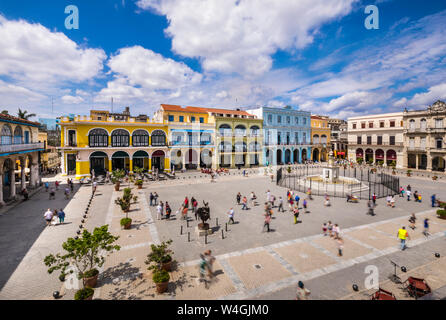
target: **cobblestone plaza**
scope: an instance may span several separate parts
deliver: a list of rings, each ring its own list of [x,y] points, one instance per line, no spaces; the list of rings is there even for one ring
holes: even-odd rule
[[[314,200],[308,201],[308,213],[301,212],[298,224],[294,224],[292,214],[285,204],[285,212],[279,212],[275,207],[270,232],[262,232],[264,205],[268,189],[277,199],[281,196],[286,201],[286,189],[278,186],[266,176],[253,170],[244,178],[237,169],[210,182],[209,176],[190,173],[179,175],[179,179],[155,182],[146,182],[141,190],[131,185],[139,199],[128,214],[133,220],[131,230],[122,230],[119,221],[124,215],[114,201],[123,191],[115,191],[112,184],[99,185],[92,202],[89,216],[83,226],[91,232],[94,227],[109,224],[111,233],[120,237],[118,243],[122,249],[110,255],[102,268],[94,299],[184,299],[189,300],[212,299],[293,299],[298,280],[302,280],[312,292],[311,299],[367,299],[369,291],[364,288],[364,267],[375,264],[380,270],[379,284],[397,294],[399,299],[410,299],[386,278],[393,271],[389,259],[407,267],[408,273],[401,275],[404,281],[408,275],[417,275],[428,280],[432,290],[441,290],[446,284],[444,273],[446,262],[443,257],[446,253],[445,239],[446,221],[438,219],[430,203],[430,195],[435,193],[438,199],[446,198],[444,183],[420,178],[400,177],[402,187],[408,184],[423,195],[423,203],[416,203],[396,196],[396,208],[387,207],[385,199],[377,199],[376,216],[367,215],[366,200],[355,203],[346,203],[344,198],[333,198],[331,207],[323,206],[323,197],[314,196]],[[77,285],[66,286],[57,279],[57,275],[48,275],[42,259],[48,254],[60,252],[62,242],[75,235],[91,193],[91,186],[77,185],[72,199],[64,200],[62,191],[57,191],[56,200],[47,200],[47,193],[43,189],[29,200],[1,213],[0,220],[0,235],[2,270],[0,299],[52,299],[52,291],[60,291],[63,299],[72,299]],[[172,273],[167,293],[158,295],[145,262],[151,244],[173,239],[172,247],[177,265]],[[189,212],[189,222],[184,221],[176,212],[185,196],[209,202],[211,218],[209,222],[214,232],[206,238],[197,235],[195,217]],[[210,248],[217,261],[214,266],[215,279],[207,290],[199,280],[199,254]],[[329,221],[339,224],[344,242],[344,256],[338,256],[336,241],[322,235],[322,223]],[[157,192],[161,201],[168,201],[173,211],[171,220],[158,220],[154,206],[149,206],[149,192]],[[396,233],[401,226],[409,226],[408,217],[412,212],[417,214],[417,229],[408,231],[411,236],[408,250],[400,251]],[[63,208],[67,215],[66,224],[45,228],[42,216],[47,207]],[[248,204],[249,210],[243,210],[236,203],[236,192],[248,197],[252,191],[257,195],[257,205]],[[429,217],[431,221],[429,238],[422,235],[422,224],[425,217]],[[229,208],[235,209],[235,224],[227,225]],[[350,288],[355,282],[360,290],[356,293]],[[298,193],[301,199],[300,208],[305,195]],[[440,252],[440,259],[433,255]]]

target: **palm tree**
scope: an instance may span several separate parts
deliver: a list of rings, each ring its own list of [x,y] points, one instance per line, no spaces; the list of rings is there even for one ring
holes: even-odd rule
[[[28,120],[29,118],[34,117],[37,115],[33,113],[32,114],[28,114],[28,111],[24,110],[23,112],[19,107],[18,112],[18,117],[21,119]]]

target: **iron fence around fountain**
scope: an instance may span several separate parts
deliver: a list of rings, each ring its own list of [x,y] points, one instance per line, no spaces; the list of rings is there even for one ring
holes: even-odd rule
[[[346,197],[348,194],[353,195],[360,199],[371,200],[374,193],[377,198],[381,198],[398,194],[400,185],[399,178],[385,173],[382,171],[373,172],[369,169],[365,168],[347,167],[339,167],[339,175],[348,179],[356,179],[359,183],[346,183],[344,179],[335,184],[323,182],[317,182],[307,178],[313,176],[322,176],[323,166],[295,166],[283,167],[277,170],[277,177],[276,184],[283,187],[296,191],[306,193],[310,188],[313,195],[326,195],[337,197]]]

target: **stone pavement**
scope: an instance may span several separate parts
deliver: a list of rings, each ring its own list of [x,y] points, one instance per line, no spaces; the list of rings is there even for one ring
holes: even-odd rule
[[[351,275],[357,275],[359,283],[364,276],[362,265],[380,263],[380,270],[387,270],[388,258],[395,256],[410,257],[410,261],[402,261],[412,269],[431,262],[433,250],[442,251],[446,221],[437,219],[429,203],[430,194],[435,191],[440,198],[446,198],[446,190],[440,182],[409,180],[414,190],[421,191],[424,200],[421,204],[397,198],[397,208],[386,208],[384,199],[378,200],[377,216],[365,216],[366,206],[364,201],[358,204],[346,204],[344,199],[332,199],[333,207],[323,207],[321,196],[309,203],[311,213],[300,215],[302,222],[294,226],[291,212],[279,213],[275,211],[271,233],[262,233],[263,219],[263,204],[246,211],[235,205],[235,194],[239,191],[248,196],[251,190],[257,194],[259,203],[264,203],[266,190],[270,189],[273,195],[285,197],[286,191],[262,175],[245,178],[238,175],[218,177],[216,184],[206,179],[177,180],[162,182],[146,182],[142,190],[133,189],[139,198],[129,214],[133,221],[132,230],[122,230],[118,221],[124,216],[114,201],[123,191],[115,192],[112,185],[99,185],[85,227],[89,230],[108,223],[112,233],[120,236],[121,250],[111,255],[102,268],[95,299],[245,299],[259,297],[293,299],[297,280],[303,280],[313,290],[312,298],[333,299],[345,297],[351,293]],[[5,245],[0,255],[8,260],[9,269],[2,273],[6,283],[0,292],[0,299],[50,299],[53,290],[60,290],[66,299],[72,299],[75,290],[64,290],[56,275],[48,275],[42,261],[46,254],[60,252],[62,243],[69,236],[74,236],[91,192],[91,186],[82,186],[65,208],[69,224],[45,229],[42,215],[48,205],[45,192],[34,201],[43,208],[19,206],[17,212],[9,216],[11,220],[0,220],[0,225]],[[197,224],[194,218],[188,224],[175,216],[171,221],[157,220],[154,207],[148,207],[148,193],[157,191],[162,201],[169,201],[174,212],[178,209],[185,196],[195,196],[198,201],[209,200],[211,208],[211,225],[217,231],[208,238],[208,244],[204,245],[204,239],[195,235],[194,229]],[[161,295],[155,294],[155,287],[144,262],[150,250],[150,244],[173,238],[174,257],[178,262],[178,268],[172,272],[168,293]],[[198,254],[209,248],[218,259],[214,268],[216,278],[207,291],[198,279]],[[412,249],[399,253],[396,231],[402,225],[408,225],[408,214],[418,211],[418,228],[413,232],[409,229],[412,239],[409,243]],[[335,241],[321,235],[321,225],[328,220],[340,224],[345,243],[344,257],[338,257]],[[421,234],[421,224],[424,216],[431,216],[431,237],[427,240]],[[224,224],[227,220],[226,211],[233,206],[236,211],[235,220],[239,223],[229,226],[226,233]],[[28,225],[32,238],[26,247],[20,251],[23,241],[17,241]],[[318,281],[334,277],[342,285],[332,280],[324,282],[327,287],[317,287]],[[10,223],[21,227],[14,230],[7,229]],[[187,232],[191,232],[191,242],[187,242]],[[333,294],[325,294],[329,287]],[[402,177],[402,186],[408,183]],[[221,239],[222,228],[226,238]],[[26,226],[21,219],[30,221]],[[181,225],[185,233],[180,235]],[[218,217],[219,227],[214,223]]]

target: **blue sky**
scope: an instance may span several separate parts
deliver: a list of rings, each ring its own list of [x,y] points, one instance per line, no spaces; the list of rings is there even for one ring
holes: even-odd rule
[[[431,0],[282,0],[59,0],[1,1],[0,7],[0,108],[15,114],[20,106],[45,118],[70,113],[87,114],[91,108],[108,110],[113,96],[115,111],[129,105],[133,113],[151,114],[163,103],[198,106],[231,108],[264,105],[280,107],[289,104],[305,110],[343,118],[363,114],[398,111],[404,108],[423,108],[439,99],[446,99],[446,2]],[[379,30],[368,30],[364,27],[365,7],[374,3],[379,9]],[[79,10],[79,30],[67,30],[64,25],[67,16],[64,12],[66,5],[76,5]]]

